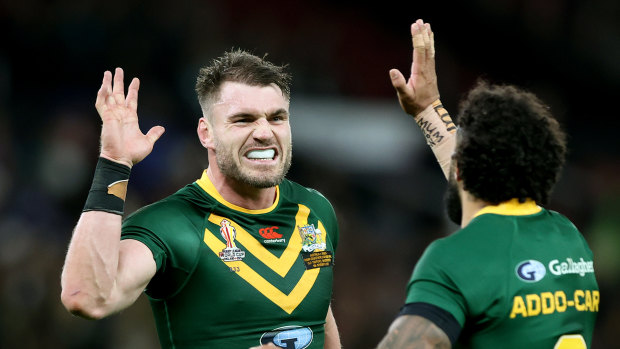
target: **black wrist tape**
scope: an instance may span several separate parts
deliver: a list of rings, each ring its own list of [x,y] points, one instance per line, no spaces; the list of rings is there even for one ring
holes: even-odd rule
[[[100,157],[97,164],[92,184],[84,207],[83,212],[92,211],[103,211],[116,214],[123,215],[124,209],[124,203],[128,180],[131,170],[128,166],[120,164],[110,160]]]

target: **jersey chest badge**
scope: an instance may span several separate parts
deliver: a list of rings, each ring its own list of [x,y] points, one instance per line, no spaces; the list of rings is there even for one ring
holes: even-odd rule
[[[220,225],[220,232],[222,236],[226,241],[226,246],[219,254],[220,259],[226,262],[234,261],[238,261],[242,260],[245,256],[245,252],[236,246],[235,242],[236,236],[236,230],[231,224],[229,220],[223,219]]]
[[[300,235],[302,239],[302,251],[307,252],[311,252],[315,250],[325,250],[326,246],[325,240],[323,234],[320,229],[315,229],[314,224],[311,224],[303,226],[298,226],[298,230]]]
[[[333,265],[333,255],[331,251],[326,251],[326,244],[324,234],[320,229],[316,229],[313,224],[297,227],[302,239],[302,259],[307,270],[331,266]]]

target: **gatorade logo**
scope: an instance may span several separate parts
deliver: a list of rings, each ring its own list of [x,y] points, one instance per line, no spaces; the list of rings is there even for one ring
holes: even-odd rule
[[[285,326],[263,334],[260,339],[260,345],[271,343],[272,342],[277,346],[286,349],[303,349],[308,347],[311,343],[313,339],[313,333],[311,329],[307,327],[293,326]]]
[[[544,265],[540,262],[535,260],[527,260],[518,264],[515,271],[517,276],[523,281],[533,283],[541,280],[546,274],[546,269]]]

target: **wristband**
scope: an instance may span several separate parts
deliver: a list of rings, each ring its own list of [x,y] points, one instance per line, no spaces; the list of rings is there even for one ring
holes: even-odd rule
[[[440,100],[438,99],[432,103],[433,110],[434,109],[440,117],[441,121],[443,122],[445,126],[447,131],[451,133],[455,133],[457,129],[457,128],[450,116],[448,112],[444,107]]]
[[[123,215],[128,181],[131,170],[128,166],[100,157],[96,167],[92,185],[82,212],[93,211],[102,211],[116,214]]]
[[[438,99],[417,115],[414,119],[422,131],[427,143],[431,148],[446,178],[449,178],[449,173],[452,153],[454,152],[456,140],[455,135],[457,128],[446,109],[442,105],[441,101]]]
[[[422,131],[429,146],[433,147],[442,143],[447,136],[455,133],[457,128],[446,109],[442,105],[441,101],[438,99],[414,117],[414,119]]]

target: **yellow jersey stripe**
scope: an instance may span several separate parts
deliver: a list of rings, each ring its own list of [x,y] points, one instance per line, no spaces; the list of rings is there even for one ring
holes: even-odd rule
[[[240,242],[246,250],[275,272],[282,277],[286,275],[298,257],[301,250],[302,243],[300,234],[294,232],[289,240],[287,247],[280,257],[277,257],[269,251],[257,240],[249,233],[236,223],[230,219],[226,218],[236,230],[236,241]],[[303,205],[299,204],[299,209],[296,218],[296,227],[306,225],[308,217],[310,212],[309,208]],[[211,214],[208,219],[212,223],[219,225],[224,218],[214,214]]]
[[[258,291],[289,314],[291,314],[307,295],[313,286],[321,269],[318,268],[306,270],[292,291],[287,295],[278,289],[256,272],[243,261],[237,261],[227,262],[221,261],[229,267],[236,267],[238,275],[251,285]],[[205,229],[204,241],[214,254],[219,257],[219,252],[227,246],[218,239],[207,229]]]
[[[280,197],[280,193],[279,186],[276,186],[276,197],[273,204],[269,208],[255,210],[249,209],[244,208],[231,203],[224,199],[217,190],[209,178],[206,169],[200,178],[196,182],[204,191],[225,206],[231,209],[241,212],[251,214],[261,214],[270,212],[276,208],[279,202]]]
[[[534,214],[539,212],[543,209],[535,203],[536,202],[528,198],[524,203],[520,203],[517,199],[511,199],[511,200],[501,203],[498,205],[493,205],[487,206],[478,211],[473,217],[476,217],[483,214],[490,213],[502,215],[511,215],[515,216],[528,215]]]

